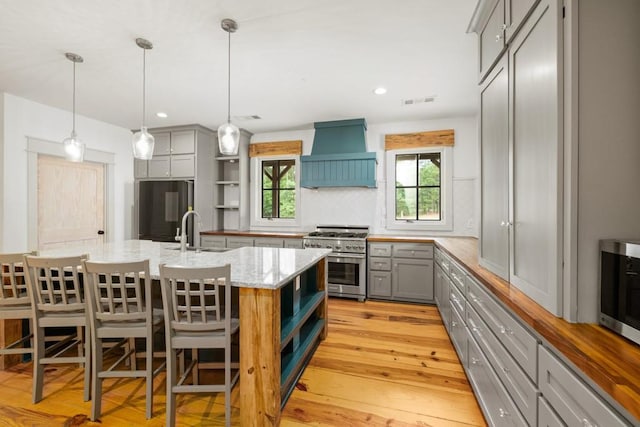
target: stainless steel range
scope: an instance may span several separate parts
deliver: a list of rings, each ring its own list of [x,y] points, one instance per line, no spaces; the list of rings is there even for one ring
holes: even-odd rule
[[[366,297],[366,240],[369,230],[368,226],[348,226],[322,225],[303,238],[304,248],[330,248],[332,252],[328,257],[328,287],[329,295],[357,299],[362,302]]]

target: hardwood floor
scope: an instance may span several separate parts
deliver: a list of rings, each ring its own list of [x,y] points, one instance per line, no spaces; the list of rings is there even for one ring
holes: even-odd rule
[[[299,381],[282,414],[281,426],[485,426],[485,422],[435,307],[431,306],[377,302],[359,303],[351,300],[329,299],[329,336],[320,345]],[[89,422],[90,402],[82,402],[82,370],[75,366],[49,367],[45,377],[45,399],[37,405],[31,403],[31,364],[23,364],[0,373],[0,426],[130,426],[135,425],[164,426],[165,382],[162,374],[155,379],[154,418],[145,421],[144,408],[144,385],[140,379],[106,380],[101,423]],[[177,426],[224,425],[224,397],[215,395],[185,395],[178,398]],[[240,390],[236,387],[233,394],[234,420],[238,422],[237,404]]]

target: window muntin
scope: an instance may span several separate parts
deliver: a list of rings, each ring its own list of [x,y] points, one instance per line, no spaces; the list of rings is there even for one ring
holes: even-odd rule
[[[442,221],[442,190],[441,153],[437,152],[426,153],[396,154],[395,159],[395,219],[402,221]]]
[[[294,219],[296,216],[296,192],[295,159],[283,159],[281,160],[266,160],[262,161],[261,174],[261,194],[262,218],[271,218]]]

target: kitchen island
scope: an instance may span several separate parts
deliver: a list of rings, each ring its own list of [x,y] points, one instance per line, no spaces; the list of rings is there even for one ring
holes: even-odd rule
[[[195,251],[180,252],[177,244],[135,240],[129,240],[96,246],[82,246],[42,251],[40,256],[68,256],[86,254],[94,261],[119,262],[149,259],[151,279],[159,279],[159,264],[193,267],[231,265],[231,285],[239,289],[240,354],[240,426],[270,426],[279,424],[281,408],[286,401],[298,378],[319,342],[327,336],[327,278],[326,257],[331,251],[324,249],[305,249],[246,247],[223,252]]]

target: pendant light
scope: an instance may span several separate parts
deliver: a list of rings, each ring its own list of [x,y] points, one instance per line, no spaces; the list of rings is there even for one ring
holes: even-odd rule
[[[145,124],[146,78],[146,50],[149,50],[153,48],[152,43],[145,39],[137,38],[135,41],[138,46],[143,49],[143,73],[142,96],[142,120],[141,129],[133,135],[132,143],[134,159],[148,160],[152,158],[153,154],[155,141],[153,136],[148,132]]]
[[[75,128],[75,110],[76,88],[76,74],[75,76],[76,63],[83,63],[83,57],[73,53],[65,53],[65,57],[69,60],[73,62],[73,103],[72,126],[72,130],[70,136],[64,139],[63,143],[65,154],[65,158],[70,161],[77,162],[83,162],[84,154],[85,145],[77,136]]]
[[[227,122],[221,125],[218,129],[218,134],[219,150],[222,155],[236,155],[238,151],[240,133],[238,127],[232,124],[230,120],[230,98],[231,84],[230,80],[231,75],[230,66],[231,62],[230,58],[231,46],[231,33],[236,31],[238,28],[237,23],[231,19],[223,19],[221,22],[221,28],[228,33],[228,105],[227,103],[228,113]]]

